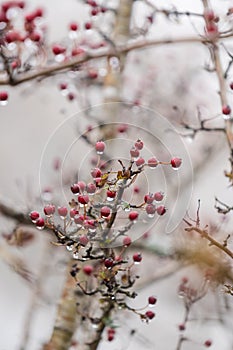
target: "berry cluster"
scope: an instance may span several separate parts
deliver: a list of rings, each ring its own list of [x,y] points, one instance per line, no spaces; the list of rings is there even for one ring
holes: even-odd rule
[[[161,165],[167,165],[177,170],[181,164],[181,159],[176,157],[167,162],[162,162],[153,157],[146,161],[140,154],[144,143],[138,139],[130,151],[130,159],[127,168],[120,159],[119,162],[121,168],[117,171],[103,171],[97,166],[90,171],[90,182],[79,181],[71,185],[70,189],[73,197],[69,203],[69,208],[65,206],[56,207],[53,203],[44,206],[44,217],[34,210],[30,214],[30,218],[39,230],[45,228],[52,231],[57,239],[56,244],[65,246],[70,251],[77,262],[73,266],[70,273],[85,295],[100,294],[103,301],[134,312],[140,316],[142,320],[148,321],[154,318],[154,312],[149,310],[144,313],[140,313],[135,309],[127,305],[122,296],[126,296],[132,298],[136,298],[136,293],[130,290],[138,277],[134,274],[135,265],[142,261],[142,256],[140,252],[135,252],[129,257],[126,253],[131,249],[132,239],[127,233],[138,220],[143,212],[150,218],[157,213],[160,217],[166,213],[166,207],[160,203],[164,200],[164,195],[161,191],[145,194],[142,204],[136,205],[124,202],[124,194],[142,172],[148,167],[153,169]],[[99,140],[95,145],[95,150],[99,161],[106,148],[105,142]],[[153,306],[156,302],[156,298],[150,295],[147,306]],[[84,287],[80,280],[79,273],[86,276],[87,282]],[[107,332],[109,341],[114,340],[114,333],[112,329]],[[112,248],[116,242],[122,248]],[[117,226],[118,218],[121,224]]]

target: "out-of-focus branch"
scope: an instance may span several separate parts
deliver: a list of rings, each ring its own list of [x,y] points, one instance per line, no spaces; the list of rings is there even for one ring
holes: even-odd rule
[[[160,39],[150,40],[145,40],[131,41],[125,44],[120,45],[116,44],[115,48],[108,48],[99,50],[96,52],[90,52],[85,55],[81,57],[77,57],[73,58],[61,63],[52,65],[46,66],[40,69],[22,73],[16,75],[10,80],[9,78],[0,80],[0,85],[10,85],[15,86],[35,79],[44,77],[48,77],[55,74],[60,72],[64,72],[86,62],[91,60],[114,56],[116,57],[134,50],[143,49],[149,47],[165,45],[175,44],[179,44],[200,43],[206,44],[211,42],[210,38],[204,37],[192,36],[188,37]],[[231,38],[233,35],[232,33],[227,36],[221,35],[220,34],[219,39],[224,39]]]
[[[216,240],[211,236],[209,234],[206,229],[201,229],[198,227],[193,226],[185,220],[185,222],[189,224],[191,226],[186,228],[185,227],[185,231],[190,232],[194,231],[200,234],[201,236],[209,241],[211,245],[215,246],[221,250],[225,253],[230,257],[233,259],[233,253],[229,248],[228,250],[227,246],[221,243]]]

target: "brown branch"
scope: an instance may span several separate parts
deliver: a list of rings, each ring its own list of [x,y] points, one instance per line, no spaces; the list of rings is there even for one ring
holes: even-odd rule
[[[219,242],[209,235],[209,234],[206,230],[198,228],[199,227],[192,226],[184,229],[188,232],[194,231],[200,234],[201,236],[209,241],[211,245],[215,246],[221,250],[225,253],[230,257],[233,259],[233,252],[225,246]]]
[[[74,263],[71,259],[67,267],[67,274],[65,283],[62,295],[59,303],[54,329],[50,341],[44,346],[43,350],[67,350],[70,346],[73,336],[77,326],[77,320],[79,316],[77,309],[77,298],[75,294],[75,282],[73,278],[70,274],[71,265]]]
[[[61,63],[48,66],[35,71],[21,73],[15,76],[11,82],[9,79],[0,80],[0,85],[10,85],[15,86],[34,79],[42,77],[48,77],[56,73],[64,72],[90,60],[108,57],[111,56],[118,56],[129,52],[135,50],[157,46],[172,44],[180,44],[197,43],[201,43],[206,44],[211,42],[211,40],[205,37],[192,36],[190,37],[173,38],[163,39],[147,40],[143,40],[128,42],[127,44],[117,45],[115,49],[111,48],[103,49],[99,50],[96,52],[90,52],[82,57],[76,57],[69,60]],[[220,36],[219,39],[229,38],[233,36],[232,34],[228,36]]]

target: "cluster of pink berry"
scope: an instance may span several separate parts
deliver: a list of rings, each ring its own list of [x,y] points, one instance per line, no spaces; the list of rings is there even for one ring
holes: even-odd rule
[[[175,169],[179,168],[181,164],[181,159],[176,157],[167,162],[162,162],[153,157],[146,163],[140,155],[143,145],[142,140],[137,140],[130,152],[130,160],[127,168],[120,160],[121,169],[117,171],[107,171],[103,172],[100,168],[96,167],[90,171],[91,180],[88,184],[81,180],[71,185],[70,189],[74,197],[69,203],[70,207],[57,207],[53,204],[44,205],[44,212],[45,218],[35,211],[30,212],[30,218],[38,229],[46,228],[52,231],[57,239],[57,244],[66,246],[67,250],[73,254],[73,258],[77,261],[73,266],[70,272],[83,292],[88,295],[100,293],[103,300],[111,304],[115,304],[119,307],[132,311],[140,316],[142,320],[147,322],[155,317],[155,313],[151,309],[142,314],[122,300],[122,294],[132,298],[136,298],[136,293],[130,291],[136,280],[133,269],[143,260],[140,252],[135,252],[129,257],[125,258],[125,253],[132,244],[132,238],[126,234],[137,221],[141,211],[146,212],[149,217],[165,214],[166,210],[164,205],[155,206],[164,199],[164,194],[160,192],[145,194],[143,203],[138,206],[127,203],[127,210],[125,210],[124,192],[133,184],[139,174],[143,172],[147,165],[153,169],[160,164],[168,165]],[[102,140],[95,143],[95,151],[99,160],[105,151],[106,145]],[[88,281],[96,281],[93,283],[87,283],[86,290],[79,282],[80,270]],[[114,250],[111,245],[120,239],[119,245],[122,246],[120,252]],[[147,306],[154,306],[157,299],[153,296],[149,296]],[[111,327],[108,332],[109,342],[114,339],[114,331]],[[121,225],[116,225],[119,214]],[[90,286],[96,286],[94,290],[89,290]],[[57,216],[61,217],[57,224]],[[123,218],[126,226],[122,226]],[[91,265],[92,261],[99,262]]]

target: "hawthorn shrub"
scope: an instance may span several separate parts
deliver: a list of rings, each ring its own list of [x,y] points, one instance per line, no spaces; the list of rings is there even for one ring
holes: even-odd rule
[[[0,255],[3,262],[21,277],[22,283],[11,285],[14,278],[3,264],[2,271],[4,280],[1,298],[4,302],[1,323],[3,348],[57,350],[124,348],[183,349],[211,348],[232,349],[231,329],[233,284],[232,267],[233,252],[231,232],[233,161],[232,104],[232,3],[220,0],[180,3],[175,0],[165,5],[162,1],[146,0],[93,1],[86,0],[54,5],[44,1],[0,1],[0,91],[1,141],[3,153],[0,207],[1,219]],[[50,311],[41,316],[38,302]],[[8,323],[17,335],[15,339],[9,335]],[[20,303],[22,319],[16,315]],[[29,173],[32,181],[26,180]]]

